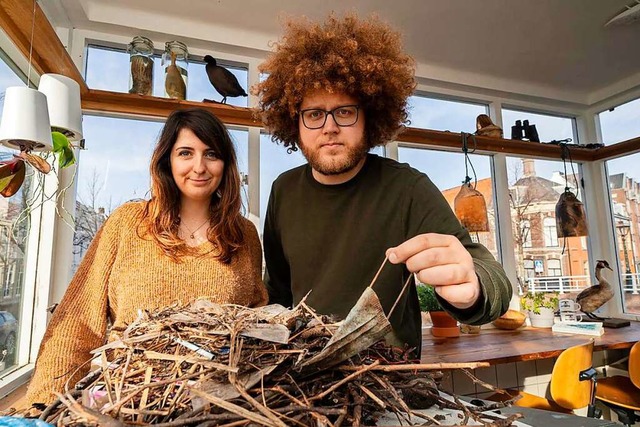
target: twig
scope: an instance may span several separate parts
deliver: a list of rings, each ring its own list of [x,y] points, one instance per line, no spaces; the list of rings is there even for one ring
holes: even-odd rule
[[[370,365],[360,368],[359,370],[339,381],[323,392],[309,399],[312,401],[321,399],[341,386],[357,377],[374,368],[379,365],[380,361],[375,361]]]
[[[466,363],[442,363],[420,364],[381,365],[371,368],[371,370],[387,372],[402,371],[417,371],[440,370],[448,370],[468,368],[473,369],[490,366],[490,364],[486,362],[470,362]],[[341,366],[337,369],[344,371],[358,371],[364,367],[362,366]]]

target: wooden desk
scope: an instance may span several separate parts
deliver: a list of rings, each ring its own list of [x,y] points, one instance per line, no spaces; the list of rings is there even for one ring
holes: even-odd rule
[[[421,363],[456,362],[473,362],[484,361],[495,364],[541,359],[556,357],[566,348],[586,342],[593,337],[585,335],[564,334],[554,333],[550,329],[534,328],[527,327],[512,331],[493,329],[483,329],[478,335],[468,334],[463,334],[458,338],[436,338],[431,335],[430,328],[424,328],[421,359]],[[595,339],[594,351],[610,349],[620,349],[629,348],[636,342],[640,340],[640,322],[631,322],[631,326],[617,329],[606,328],[604,335]]]

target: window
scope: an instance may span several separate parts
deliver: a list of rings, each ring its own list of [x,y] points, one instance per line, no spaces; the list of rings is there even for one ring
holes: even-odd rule
[[[22,216],[24,209],[36,206],[39,202],[34,195],[36,191],[34,187],[38,180],[34,179],[35,170],[27,165],[25,180],[21,188],[16,194],[9,198],[0,197],[0,287],[2,291],[0,295],[0,352],[6,349],[7,353],[4,359],[0,354],[0,378],[14,368],[21,358],[18,352],[19,344],[22,337],[19,331],[30,329],[30,325],[20,325],[19,320],[26,304],[33,304],[29,301],[23,301],[23,291],[27,261],[29,231],[39,228],[39,224],[29,224],[27,217]],[[12,70],[6,62],[0,59],[0,114],[4,105],[4,91],[11,86],[23,86],[24,82]],[[4,147],[0,147],[0,160],[11,160],[17,152]],[[4,53],[0,52],[0,58],[4,58]]]
[[[608,173],[609,192],[611,196],[610,204],[614,221],[613,227],[615,231],[618,263],[621,275],[620,280],[623,299],[623,308],[625,312],[633,314],[640,314],[640,275],[639,271],[640,263],[640,173],[637,166],[640,161],[640,154],[633,154],[607,161],[606,166]],[[603,140],[607,145],[640,136],[640,98],[599,114]]]
[[[543,219],[544,236],[545,246],[558,246],[558,240],[557,233],[556,222],[555,218],[550,218],[548,217]]]
[[[531,230],[531,225],[529,220],[525,220],[523,221],[522,222],[521,233],[521,237],[523,244],[524,248],[528,248],[532,247]]]
[[[626,312],[640,315],[640,273],[638,269],[640,261],[640,175],[637,171],[637,166],[640,161],[640,154],[634,154],[606,162],[609,175],[609,190],[611,197],[610,204],[613,214],[614,226],[616,237],[617,256],[621,275],[620,280],[623,298],[623,305]]]
[[[411,96],[408,101],[409,107],[409,112],[410,126],[418,128],[457,132],[464,131],[470,133],[476,132],[476,119],[479,114],[488,114],[488,109],[487,105],[448,100],[439,99],[422,96]]]
[[[83,127],[86,149],[80,152],[78,161],[75,234],[74,232],[72,273],[76,270],[95,235],[110,213],[125,202],[136,199],[144,199],[150,197],[149,164],[152,152],[162,127],[162,123],[147,121],[85,115],[83,119]]]
[[[558,259],[549,259],[547,263],[548,275],[551,276],[560,276],[562,275],[561,268],[561,261]]]
[[[524,262],[525,278],[532,278],[535,276],[534,261],[530,259],[525,259]]]
[[[403,163],[408,163],[413,167],[428,175],[431,180],[440,190],[453,210],[455,196],[459,192],[465,177],[465,165],[463,153],[452,153],[399,145],[398,150],[398,160]],[[486,246],[496,259],[501,259],[497,249],[496,232],[496,220],[493,193],[493,181],[491,173],[491,156],[470,154],[470,158],[477,175],[476,189],[483,195],[487,208],[490,232],[486,233],[478,233],[474,240]]]
[[[583,288],[591,284],[582,273],[582,262],[588,262],[588,250],[582,249],[579,237],[565,238],[560,244],[558,240],[555,219],[555,206],[561,194],[567,186],[582,200],[582,191],[577,192],[576,185],[580,178],[573,175],[568,164],[566,175],[562,162],[508,157],[507,162],[507,171],[509,182],[509,197],[516,258],[516,271],[518,278],[527,277],[528,272],[523,266],[523,260],[529,258],[534,259],[535,278],[528,278],[530,288],[547,291],[559,291],[561,286],[576,289]],[[529,125],[535,125],[540,142],[571,138],[572,142],[576,142],[575,131],[575,119],[514,109],[503,108],[502,113],[505,137],[512,138],[512,127],[519,120],[523,126],[526,119]],[[544,260],[560,260],[562,269],[569,278],[564,282],[554,279],[549,280],[546,275],[557,270],[548,266],[545,273]],[[574,167],[575,172],[579,175],[579,169]],[[524,234],[528,229],[529,235]],[[567,250],[563,251],[565,245]]]
[[[87,49],[86,72],[86,81],[89,88],[121,92],[128,92],[129,88],[130,72],[129,55],[125,49],[108,48],[100,46],[90,45]],[[190,57],[188,67],[187,92],[187,100],[200,102],[207,99],[219,102],[222,98],[215,90],[209,81],[205,69],[205,62]],[[160,97],[164,96],[164,73],[161,61],[160,50],[165,46],[156,46],[158,54],[154,55],[153,80],[153,95]],[[248,91],[248,72],[247,68],[226,64],[220,59],[218,63],[232,72],[246,92]],[[227,104],[248,107],[248,97],[241,97],[233,98],[229,97],[227,100]]]
[[[599,114],[599,118],[602,134],[603,141],[606,145],[620,142],[640,136],[640,98],[603,112]]]
[[[281,173],[301,165],[306,164],[306,160],[300,150],[287,153],[287,149],[282,144],[273,142],[270,135],[265,133],[261,133],[260,138],[260,230],[264,230],[265,216],[270,192],[273,183]]]
[[[505,138],[511,138],[512,134],[512,127],[518,120],[522,122],[527,119],[530,125],[535,125],[540,141],[547,142],[554,140],[560,140],[570,138],[573,142],[577,142],[574,133],[574,128],[575,120],[570,118],[541,114],[512,109],[504,108],[502,112]]]
[[[575,183],[580,181],[579,177],[575,178],[571,175],[565,178],[562,162],[521,158],[507,157],[507,170],[509,186],[509,200],[511,213],[516,271],[517,276],[521,282],[528,282],[530,287],[538,290],[559,291],[561,285],[563,290],[578,291],[592,284],[590,278],[584,275],[583,265],[589,263],[588,237],[573,237],[558,239],[557,234],[555,212],[555,207],[561,194],[567,185],[581,200],[583,196],[582,188],[578,193]],[[533,259],[535,278],[531,276],[523,262],[528,259]],[[561,280],[546,278],[560,275],[562,271],[565,277]],[[548,265],[550,260],[559,260],[560,266],[556,264]],[[579,168],[574,169],[579,174]]]

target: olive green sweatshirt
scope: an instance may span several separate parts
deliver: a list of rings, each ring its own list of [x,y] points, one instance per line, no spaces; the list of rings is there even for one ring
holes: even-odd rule
[[[483,324],[495,319],[507,310],[513,290],[502,267],[485,247],[472,241],[467,231],[463,228],[439,190],[426,175],[404,164],[369,153],[362,169],[352,180],[338,185],[323,185],[314,180],[310,165],[304,165],[284,173],[274,182],[268,204],[264,233],[264,246],[266,265],[265,281],[271,302],[289,306],[298,302],[310,292],[306,303],[322,314],[346,315],[372,280],[385,257],[385,251],[419,234],[436,233],[455,235],[472,255],[482,291],[479,301],[469,309],[459,310],[441,300],[442,306],[460,321],[469,324]],[[397,337],[420,353],[421,339],[421,321],[416,286],[409,286],[392,315],[390,320]],[[373,287],[388,314],[410,273],[404,266],[387,263]]]

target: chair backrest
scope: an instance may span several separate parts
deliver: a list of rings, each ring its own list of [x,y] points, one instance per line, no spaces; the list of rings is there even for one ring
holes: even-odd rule
[[[633,384],[638,388],[640,388],[640,340],[633,345],[630,351],[628,365],[629,376]]]
[[[555,362],[552,372],[550,388],[551,398],[559,405],[570,410],[586,407],[591,402],[591,398],[593,386],[592,381],[580,381],[579,376],[580,372],[592,367],[593,345],[593,340],[584,344],[571,347],[563,351]]]

